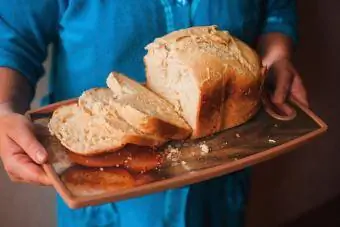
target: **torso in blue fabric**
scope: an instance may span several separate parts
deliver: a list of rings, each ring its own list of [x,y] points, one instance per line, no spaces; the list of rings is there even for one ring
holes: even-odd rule
[[[86,89],[96,86],[104,86],[105,80],[110,71],[119,71],[141,82],[145,80],[143,58],[146,53],[144,47],[156,38],[174,30],[191,26],[216,24],[223,29],[227,29],[233,34],[250,43],[254,42],[257,34],[260,8],[257,0],[246,1],[206,0],[198,1],[172,0],[101,0],[74,0],[69,2],[60,24],[60,36],[56,46],[54,58],[55,64],[52,73],[52,100],[57,101],[77,96]],[[142,197],[105,205],[77,210],[69,210],[59,198],[58,213],[59,226],[71,227],[94,226],[133,227],[204,227],[208,225],[219,227],[226,226],[241,226],[244,212],[244,205],[246,193],[247,174],[243,172],[234,175],[188,187],[166,191]]]
[[[50,95],[44,100],[45,104],[79,96],[86,89],[104,86],[106,78],[111,71],[121,72],[141,82],[145,80],[143,57],[146,53],[144,47],[156,38],[178,29],[201,25],[217,25],[253,46],[259,34],[266,31],[286,32],[290,36],[292,29],[293,19],[290,0],[92,0],[13,0],[0,2],[0,9],[6,9],[8,4],[18,11],[13,14],[4,10],[0,10],[1,14],[0,33],[0,65],[17,69],[34,84],[40,71],[39,64],[44,57],[45,44],[53,42],[53,52],[52,69],[50,75]],[[123,201],[74,210],[68,208],[58,195],[58,225],[64,227],[106,226],[117,227],[237,227],[242,225],[248,185],[248,173],[243,171],[205,182]]]
[[[261,4],[262,0],[178,0],[97,0],[93,1],[79,0],[64,0],[60,7],[61,18],[59,24],[59,36],[55,42],[54,63],[52,74],[51,88],[54,92],[52,102],[77,96],[84,90],[96,86],[103,86],[108,73],[113,70],[122,72],[139,81],[145,81],[143,58],[146,52],[144,47],[156,38],[178,29],[198,25],[217,25],[222,29],[226,29],[235,35],[251,44],[255,41],[260,27]]]

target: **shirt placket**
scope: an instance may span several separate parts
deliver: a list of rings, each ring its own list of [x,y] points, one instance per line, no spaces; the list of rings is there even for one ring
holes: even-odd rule
[[[198,4],[199,0],[160,0],[164,8],[165,15],[167,24],[167,31],[168,33],[182,28],[187,28],[191,26],[192,24],[192,16]]]

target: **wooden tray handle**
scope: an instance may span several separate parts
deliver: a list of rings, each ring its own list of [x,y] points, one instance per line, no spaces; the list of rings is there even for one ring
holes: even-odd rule
[[[292,120],[296,117],[297,113],[295,109],[290,105],[286,103],[280,105],[280,107],[277,106],[272,103],[269,97],[269,95],[267,91],[264,91],[262,97],[262,101],[265,111],[272,117],[278,120],[284,121],[288,121]],[[285,113],[287,112],[291,112],[289,114]]]

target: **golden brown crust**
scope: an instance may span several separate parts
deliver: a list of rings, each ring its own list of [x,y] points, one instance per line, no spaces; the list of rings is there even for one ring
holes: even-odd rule
[[[149,147],[145,147],[129,144],[120,150],[116,152],[104,154],[93,156],[85,156],[76,154],[72,152],[67,152],[68,157],[75,163],[83,166],[90,167],[124,167],[131,171],[135,173],[146,172],[150,170],[155,169],[161,165],[162,160],[160,154],[156,152],[153,148]]]
[[[188,138],[191,134],[191,131],[187,130],[188,129],[178,127],[162,120],[158,118],[150,117],[145,123],[140,125],[139,127],[143,128],[145,131],[149,132],[149,133],[162,138],[171,138],[175,140],[180,140]]]
[[[110,153],[118,151],[124,147],[125,145],[126,144],[122,144],[119,146],[113,147],[105,149],[99,149],[91,150],[91,152],[85,152],[87,153],[81,152],[76,152],[74,151],[65,144],[62,141],[61,143],[65,148],[74,153],[77,154],[85,156],[93,156],[103,154]]]
[[[122,138],[122,142],[125,144],[133,144],[142,146],[157,147],[163,145],[163,144],[168,141],[162,138],[153,137],[149,137],[145,135],[140,135],[134,134],[136,135],[130,134],[132,135],[126,135]]]
[[[231,117],[227,118],[222,129],[223,130],[224,130],[238,126],[243,124],[244,123],[245,123],[254,117],[258,112],[261,107],[260,103],[257,103],[259,104],[255,106],[247,109],[248,112],[244,112],[240,114],[234,115],[234,117]]]
[[[72,162],[82,166],[89,167],[117,167],[122,166],[124,165],[124,161],[128,159],[129,155],[129,153],[123,152],[122,153],[120,149],[119,151],[102,154],[95,155],[91,156],[80,155],[72,152],[67,152],[67,155]]]
[[[206,85],[205,83],[202,87],[199,103],[201,103],[198,108],[197,127],[195,131],[192,135],[192,139],[208,136],[221,130],[222,124],[223,124],[222,120],[222,113],[224,101],[225,86],[221,85],[221,80],[217,80],[211,81]]]
[[[263,86],[264,79],[264,75],[260,72],[258,77],[249,78],[243,75],[238,75],[234,73],[230,73],[231,77],[230,82],[226,91],[226,98],[224,103],[223,116],[223,122],[222,129],[227,129],[241,124],[248,120],[257,112],[261,105],[261,98]]]
[[[102,193],[115,191],[134,187],[136,183],[132,175],[127,171],[121,168],[105,168],[101,169],[97,168],[90,168],[75,166],[67,170],[62,174],[61,179],[73,195],[78,196],[88,196],[100,194]]]
[[[148,173],[144,173],[140,174],[135,174],[134,177],[136,182],[136,186],[139,186],[151,183],[155,181],[156,181],[156,179],[152,174]]]

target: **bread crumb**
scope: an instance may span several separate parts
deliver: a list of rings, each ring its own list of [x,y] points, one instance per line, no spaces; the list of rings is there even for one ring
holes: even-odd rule
[[[172,146],[168,146],[168,152],[166,156],[167,160],[171,161],[172,162],[178,162],[179,160],[180,154],[180,150],[177,148],[173,148]]]
[[[102,168],[99,169],[100,171],[104,171],[104,169]]]
[[[225,144],[228,145],[228,141],[226,141]]]
[[[189,171],[190,169],[190,168],[187,164],[187,162],[183,161],[181,161],[182,166],[185,170]]]
[[[235,133],[237,134],[235,135],[238,139],[239,138],[241,137],[239,133]]]
[[[270,144],[274,144],[278,141],[272,139],[268,139],[268,141]]]
[[[200,148],[202,152],[200,153],[204,154],[208,154],[210,151],[210,149],[208,145],[204,144],[200,144]]]

